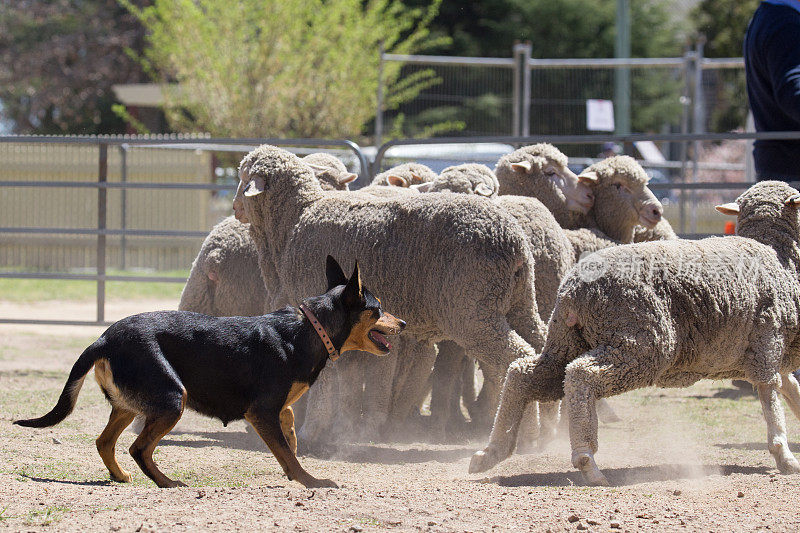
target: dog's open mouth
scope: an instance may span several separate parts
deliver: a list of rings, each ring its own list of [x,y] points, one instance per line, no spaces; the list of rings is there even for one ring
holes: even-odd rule
[[[386,337],[379,331],[375,329],[371,329],[368,334],[368,338],[380,349],[385,352],[389,352],[391,349],[391,345]]]

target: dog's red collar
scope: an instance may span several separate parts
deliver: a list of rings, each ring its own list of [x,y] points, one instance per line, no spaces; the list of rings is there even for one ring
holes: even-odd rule
[[[310,309],[304,305],[301,304],[299,307],[301,310],[309,320],[322,341],[332,361],[336,361],[339,357],[339,352],[334,346],[332,341],[319,321]]]

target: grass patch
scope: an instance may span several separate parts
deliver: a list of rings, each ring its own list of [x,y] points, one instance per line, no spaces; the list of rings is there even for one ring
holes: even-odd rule
[[[15,302],[29,302],[58,300],[81,301],[91,301],[96,299],[96,281],[70,280],[27,279],[0,278],[0,299]],[[111,300],[115,299],[126,300],[136,300],[158,298],[179,299],[184,283],[139,282],[123,282],[111,281],[106,283],[106,299]],[[148,276],[154,274],[137,271],[131,271],[109,270],[108,275]],[[189,272],[185,270],[168,271],[160,272],[154,275],[186,278]]]
[[[31,510],[28,514],[24,523],[27,525],[38,525],[45,526],[60,521],[63,517],[64,513],[69,511],[69,508],[61,506],[53,506],[40,510]]]

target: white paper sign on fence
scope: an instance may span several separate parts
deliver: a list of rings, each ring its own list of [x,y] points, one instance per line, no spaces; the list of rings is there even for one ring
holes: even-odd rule
[[[587,124],[588,131],[606,131],[611,132],[615,130],[613,102],[611,100],[593,99],[586,100]]]

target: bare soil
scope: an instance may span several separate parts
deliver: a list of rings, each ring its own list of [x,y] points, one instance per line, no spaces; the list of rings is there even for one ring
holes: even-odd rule
[[[703,382],[687,389],[648,389],[610,399],[622,422],[601,426],[598,463],[614,486],[607,488],[587,487],[570,463],[567,440],[556,442],[541,454],[517,455],[482,476],[466,473],[470,455],[484,445],[485,439],[447,444],[412,443],[357,443],[343,446],[333,460],[301,456],[300,461],[313,475],[335,479],[342,488],[309,490],[286,479],[265,445],[246,433],[242,422],[225,426],[190,412],[156,451],[156,460],[167,474],[191,485],[183,489],[158,489],[138,469],[126,451],[135,435],[127,430],[120,439],[117,454],[121,465],[134,474],[132,484],[111,483],[93,444],[110,411],[93,379],[87,379],[74,413],[58,427],[37,430],[10,425],[13,419],[41,415],[53,406],[76,356],[101,332],[99,328],[0,326],[0,529],[19,531],[183,531],[187,530],[404,531],[547,531],[646,531],[701,530],[705,531],[800,530],[800,476],[780,476],[765,446],[765,426],[757,399],[746,391],[738,391],[725,382]],[[174,306],[174,302],[137,302],[114,311],[127,313]],[[48,313],[62,316],[80,311],[71,303],[47,302]],[[800,436],[800,423],[787,417],[790,442]],[[36,310],[12,309],[0,301],[0,316]]]

